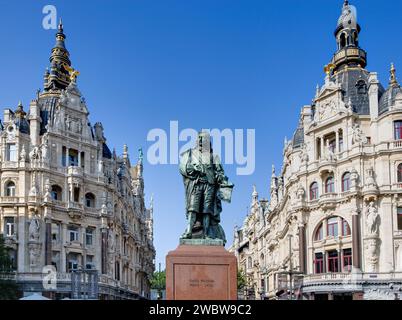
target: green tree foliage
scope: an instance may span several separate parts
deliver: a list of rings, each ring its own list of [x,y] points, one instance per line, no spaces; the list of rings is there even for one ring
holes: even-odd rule
[[[13,300],[17,299],[18,287],[16,283],[11,276],[13,271],[12,268],[12,263],[5,247],[5,243],[4,239],[2,235],[0,235],[0,300]]]
[[[243,289],[246,285],[246,277],[243,271],[242,270],[238,270],[237,275],[237,282],[238,290],[239,290]]]
[[[155,271],[151,279],[151,289],[160,290],[165,290],[166,288],[166,272],[164,271]]]
[[[162,297],[162,291],[166,289],[166,272],[164,271],[155,271],[153,275],[150,282],[151,284],[151,289],[157,290],[159,297]]]

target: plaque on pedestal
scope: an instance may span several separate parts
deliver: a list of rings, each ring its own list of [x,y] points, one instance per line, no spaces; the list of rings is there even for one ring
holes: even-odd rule
[[[234,254],[228,252],[218,240],[214,245],[214,240],[189,239],[182,242],[177,249],[168,253],[166,260],[166,280],[167,300],[237,300],[237,260]],[[194,245],[190,244],[191,240],[198,243]],[[200,243],[206,241],[204,245]]]

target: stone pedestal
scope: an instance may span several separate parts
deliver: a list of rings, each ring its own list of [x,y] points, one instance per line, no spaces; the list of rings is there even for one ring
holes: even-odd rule
[[[166,258],[166,288],[167,300],[237,300],[237,263],[235,255],[226,251],[222,244],[218,245],[208,242],[197,241],[197,245],[192,245],[190,240],[184,240],[176,250],[169,252]]]

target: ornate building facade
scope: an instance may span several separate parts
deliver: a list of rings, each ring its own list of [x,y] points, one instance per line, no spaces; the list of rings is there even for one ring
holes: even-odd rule
[[[273,167],[270,188],[270,201],[259,200],[257,190],[253,192],[250,210],[242,226],[236,229],[232,249],[238,257],[239,268],[244,271],[248,281],[248,288],[256,297],[273,299],[291,293],[293,298],[306,299],[392,299],[401,298],[402,278],[402,90],[397,80],[395,66],[391,66],[389,82],[385,89],[378,80],[377,73],[366,71],[367,53],[360,47],[359,38],[360,28],[349,2],[345,0],[335,33],[337,50],[326,70],[325,84],[317,89],[312,104],[302,108],[299,125],[291,141],[285,141],[283,153],[283,165],[278,175]],[[296,281],[292,282],[293,291],[290,291],[290,272]]]
[[[144,189],[142,151],[137,164],[131,165],[126,145],[122,155],[118,156],[108,148],[101,123],[90,125],[87,105],[76,84],[78,72],[71,67],[70,55],[66,48],[63,26],[60,22],[56,36],[56,43],[50,55],[50,67],[44,75],[44,88],[29,105],[29,111],[25,112],[21,102],[15,110],[5,110],[0,136],[0,195],[0,229],[6,240],[6,244],[16,272],[15,276],[23,292],[46,292],[55,298],[69,297],[72,290],[76,290],[77,296],[81,296],[81,284],[72,283],[72,276],[78,274],[80,270],[97,275],[91,285],[99,299],[124,299],[149,298],[150,292],[149,277],[153,274],[155,251],[153,244],[153,208],[146,209],[144,202]],[[48,291],[42,284],[44,268],[53,272]]]

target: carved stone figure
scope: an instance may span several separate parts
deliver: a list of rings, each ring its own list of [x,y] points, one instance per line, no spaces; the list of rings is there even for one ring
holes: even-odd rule
[[[366,178],[366,186],[369,188],[377,188],[377,184],[375,180],[375,175],[374,170],[371,166],[366,172],[367,173]]]
[[[62,129],[62,116],[59,108],[57,108],[55,114],[55,127],[58,129]]]
[[[378,211],[373,200],[368,205],[366,209],[366,232],[368,236],[378,236],[379,234],[379,228],[380,218],[378,214]]]
[[[333,149],[329,143],[328,139],[326,142],[326,150],[327,148],[326,159],[328,161],[334,161],[335,159],[335,155],[333,151]]]
[[[308,163],[309,159],[308,155],[307,148],[306,144],[303,144],[301,148],[300,157],[300,158],[302,165],[306,165]]]
[[[108,243],[108,248],[109,252],[114,252],[115,250],[115,238],[114,233],[112,229],[109,229],[108,236],[108,240],[107,245]]]
[[[367,269],[368,272],[377,272],[377,267],[379,259],[378,248],[378,239],[374,238],[369,239],[365,240],[366,246],[365,245],[366,251],[366,256],[365,254],[366,259]]]
[[[353,168],[350,173],[351,188],[356,188],[358,185],[359,175],[356,169],[354,168]]]
[[[70,132],[71,128],[71,123],[72,121],[69,115],[67,115],[65,121],[65,130],[69,130]]]
[[[26,156],[27,156],[26,154],[25,145],[22,145],[21,152],[20,150],[20,155],[19,159],[22,161],[26,161]]]
[[[47,179],[45,183],[45,187],[44,200],[45,202],[49,202],[51,199],[51,188],[49,179]]]
[[[359,125],[360,124],[355,123],[352,127],[352,145],[357,144],[361,145],[366,144],[367,144],[367,137],[365,137],[365,136]]]
[[[77,124],[77,131],[80,135],[82,133],[83,127],[82,120],[80,119]]]
[[[36,267],[39,265],[41,253],[41,244],[39,243],[30,243],[28,247],[29,251],[29,261],[31,269]]]
[[[100,175],[103,171],[103,162],[104,161],[100,160],[98,162],[98,172]]]
[[[232,189],[234,185],[230,183],[224,173],[219,157],[213,154],[210,134],[205,132],[199,132],[197,144],[194,148],[185,151],[180,158],[180,173],[182,174],[186,193],[186,216],[188,224],[185,232],[181,237],[187,239],[199,238],[210,239],[221,239],[225,244],[226,240],[224,231],[220,224],[222,207],[221,201],[231,202]]]
[[[35,162],[40,159],[40,150],[38,146],[34,146],[29,154],[29,157],[31,162]]]
[[[32,218],[29,227],[29,240],[32,241],[39,241],[40,237],[40,225],[41,227],[40,221],[37,215],[35,214]]]
[[[299,200],[303,200],[305,195],[305,191],[303,187],[300,185],[297,190],[297,197]]]
[[[46,133],[43,137],[43,142],[41,146],[41,151],[42,159],[45,161],[47,161],[49,157],[48,156],[48,148],[49,150],[48,142],[48,138]]]

